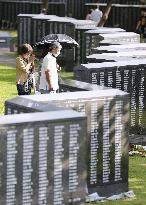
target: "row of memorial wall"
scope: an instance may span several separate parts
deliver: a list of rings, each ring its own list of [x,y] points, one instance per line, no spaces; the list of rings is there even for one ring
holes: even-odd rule
[[[39,14],[41,15],[29,14],[19,14],[18,17],[19,26],[18,27],[18,46],[19,46],[23,43],[27,42],[31,44],[32,45],[36,43],[38,41],[44,36],[48,34],[57,33],[62,33],[68,35],[74,39],[79,40],[77,39],[76,38],[76,34],[78,27],[83,26],[81,27],[88,26],[89,30],[92,27],[96,28],[95,26],[95,22],[87,20],[78,20],[73,18],[65,17],[60,17],[53,15],[47,15]],[[82,48],[80,47],[76,49],[74,48],[66,50],[62,50],[61,54],[58,59],[59,59],[59,63],[60,65],[65,67],[67,71],[68,70],[72,70],[75,64],[77,54],[79,54],[76,52]]]
[[[105,26],[118,27],[125,29],[127,31],[134,31],[136,30],[136,26],[140,16],[140,13],[141,9],[146,8],[146,6],[144,5],[123,5],[121,2],[120,6],[116,1],[115,4],[112,5],[112,8],[109,15],[108,20],[105,25]],[[89,11],[89,9],[92,9],[95,4],[87,3],[85,5],[85,13],[87,14]],[[102,4],[99,4],[99,8],[104,12],[106,5],[106,3]]]
[[[110,62],[102,63],[95,63],[83,64],[75,68],[74,69],[74,73],[75,79],[86,82],[104,86],[109,87],[117,88],[126,92],[130,93],[130,97],[131,117],[131,125],[132,129],[131,130],[133,134],[140,133],[145,133],[145,129],[146,125],[145,120],[145,115],[144,115],[146,107],[145,104],[146,100],[145,99],[146,82],[145,78],[146,66],[146,61],[144,60],[133,60],[131,61]]]
[[[17,15],[21,13],[30,13],[39,14],[41,11],[41,2],[21,1],[0,1],[0,6],[1,10],[0,17],[0,27],[9,29],[10,28],[16,28],[17,26]],[[146,6],[142,5],[122,5],[114,4],[112,7],[106,26],[116,27],[120,27],[128,31],[135,31],[136,28],[136,24],[140,15],[140,10]],[[93,7],[94,3],[92,4],[89,2],[86,3],[85,0],[79,1],[73,0],[72,0],[65,1],[60,1],[54,2],[56,1],[49,1],[48,12],[48,14],[54,14],[60,16],[68,16],[73,17],[79,19],[85,19],[86,14],[88,13],[89,9]],[[103,12],[104,11],[106,4],[100,4],[100,8]]]
[[[146,61],[144,60],[146,56],[146,43],[140,43],[140,35],[133,32],[120,32],[114,33],[111,32],[99,33],[98,29],[93,29],[84,32],[84,37],[86,44],[84,44],[84,52],[82,52],[82,61],[84,64],[79,65],[74,68],[74,78],[81,81],[104,86],[108,87],[117,88],[124,91],[130,93],[130,103],[131,133],[132,140],[131,142],[144,144],[146,143],[146,140],[144,136],[146,132],[146,125],[145,110],[146,106],[145,93],[145,86],[146,82],[145,77],[145,73]],[[134,141],[134,135],[136,140],[135,142]]]
[[[102,196],[109,196],[113,194],[120,193],[128,190],[128,138],[129,116],[129,104],[128,95],[124,92],[113,89],[105,89],[98,87],[98,90],[90,91],[74,92],[74,94],[70,92],[50,95],[42,95],[18,97],[9,102],[9,100],[7,101],[6,106],[7,113],[11,113],[18,112],[23,112],[24,108],[21,109],[22,102],[28,106],[35,102],[36,104],[43,103],[47,104],[51,102],[55,105],[63,107],[72,108],[87,115],[87,120],[87,156],[86,160],[87,168],[87,173],[88,189],[89,193],[98,192]]]
[[[71,71],[75,64],[79,64],[85,62],[86,56],[90,54],[90,50],[95,47],[104,42],[101,38],[104,38],[102,34],[107,33],[111,33],[112,38],[110,42],[114,40],[113,44],[114,43],[128,43],[126,42],[133,43],[140,42],[140,38],[138,34],[131,32],[125,33],[123,29],[119,28],[112,28],[106,27],[102,28],[100,27],[96,27],[95,23],[92,21],[83,20],[79,20],[67,17],[60,17],[53,15],[45,15],[39,14],[41,15],[29,14],[19,14],[18,17],[19,26],[18,29],[18,46],[26,42],[30,43],[32,45],[38,41],[44,36],[51,33],[65,33],[73,38],[79,43],[80,47],[75,49],[67,50],[68,51],[63,50],[58,58],[61,64],[61,66],[65,66],[67,70]],[[115,34],[116,38],[114,39],[113,33],[117,33],[118,31],[119,35]]]
[[[41,13],[41,11],[42,3],[40,2],[19,1],[18,1],[0,1],[0,11],[1,9],[0,18],[0,26],[2,29],[17,28],[18,23],[17,22],[17,15],[20,14],[29,14],[27,13],[37,14]],[[68,16],[73,17],[79,19],[84,19],[84,0],[77,1],[75,0],[69,0],[66,2],[61,2],[63,1],[57,2],[49,2],[48,7],[48,13],[49,15]]]
[[[114,0],[112,1],[115,5],[115,3],[118,4],[139,4],[137,5],[142,4],[141,2],[143,1],[140,2],[140,0]],[[107,3],[107,0],[90,0],[85,0],[85,3],[97,3],[97,2],[98,1],[98,3],[103,3]]]
[[[113,0],[113,3],[122,4],[142,4],[142,0],[141,1],[139,0]],[[48,0],[48,2],[57,3],[57,2],[62,3],[66,3],[69,1],[67,0]],[[97,3],[97,0],[85,0],[85,3]],[[41,2],[41,0],[26,0],[29,2]],[[106,0],[98,0],[98,3],[106,3]],[[4,0],[10,2],[15,0]],[[15,1],[19,2],[22,0],[16,0]],[[0,0],[0,1],[4,1],[2,0]]]

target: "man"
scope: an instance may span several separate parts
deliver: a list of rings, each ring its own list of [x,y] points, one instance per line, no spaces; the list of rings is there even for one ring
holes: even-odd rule
[[[62,46],[57,42],[53,42],[49,47],[49,51],[45,57],[44,57],[41,69],[40,83],[39,88],[41,93],[57,93],[59,89],[58,80],[58,74],[59,66],[57,64],[56,59],[58,55],[59,55],[62,48]]]
[[[95,6],[94,10],[91,12],[91,20],[95,21],[97,23],[97,27],[99,23],[101,18],[102,18],[103,13],[101,13],[103,12],[99,10],[98,6]]]

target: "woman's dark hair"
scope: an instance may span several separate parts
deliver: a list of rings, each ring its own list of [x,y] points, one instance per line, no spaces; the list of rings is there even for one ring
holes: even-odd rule
[[[22,44],[19,49],[19,54],[22,55],[27,53],[31,53],[30,54],[33,52],[33,48],[28,44]]]

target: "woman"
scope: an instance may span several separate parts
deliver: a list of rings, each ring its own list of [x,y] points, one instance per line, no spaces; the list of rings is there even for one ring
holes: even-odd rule
[[[17,87],[18,95],[30,95],[31,91],[32,82],[30,82],[30,75],[34,70],[34,62],[35,56],[33,55],[33,51],[32,47],[28,44],[23,44],[19,49],[19,55],[16,59],[16,83]]]

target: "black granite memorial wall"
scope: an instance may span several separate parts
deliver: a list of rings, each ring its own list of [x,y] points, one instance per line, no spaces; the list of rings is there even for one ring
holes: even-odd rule
[[[108,88],[106,87],[93,84],[79,81],[75,80],[71,80],[70,79],[66,80],[63,80],[61,81],[59,86],[60,88],[60,92],[70,92],[83,91],[100,90],[107,90]]]
[[[133,32],[126,32],[104,33],[98,34],[100,33],[96,30],[90,30],[85,32],[85,38],[86,46],[85,48],[86,52],[86,56],[90,55],[92,53],[91,50],[96,47],[105,45],[114,44],[129,44],[140,43],[140,35]]]
[[[124,0],[120,0],[120,2],[119,4],[117,0],[113,1],[112,2],[112,8],[109,15],[108,20],[105,25],[105,26],[112,27],[119,27],[119,26],[127,31],[132,31],[134,32],[136,28],[136,24],[139,18],[141,10],[146,8],[146,5],[128,5],[124,4]],[[90,9],[92,9],[95,4],[89,3],[85,3],[85,15],[88,13]],[[103,4],[98,4],[100,9],[100,10],[104,11],[106,7],[107,4],[105,3]],[[131,0],[132,3],[135,1]],[[139,2],[140,4],[140,1]]]
[[[98,27],[95,25],[93,26],[81,26],[76,29],[76,40],[79,44],[80,45],[79,49],[76,50],[76,60],[77,64],[84,63],[85,63],[86,55],[87,55],[86,52],[86,46],[90,44],[92,44],[92,42],[86,42],[87,38],[85,38],[85,36],[84,32],[90,30],[96,30],[96,31],[98,34],[103,33],[110,33],[119,32],[123,32],[124,30],[120,28],[116,28],[102,27]]]
[[[32,100],[38,102],[43,102],[47,103],[51,102],[58,106],[65,107],[69,107],[86,114],[87,118],[87,128],[88,132],[87,143],[87,153],[88,178],[88,189],[89,193],[98,192],[99,195],[104,196],[109,196],[113,194],[117,194],[123,192],[128,191],[128,137],[129,115],[129,103],[128,94],[119,90],[113,89],[106,89],[108,90],[74,92],[74,95],[72,92],[68,92],[49,95],[23,96],[18,97],[25,100]]]
[[[1,28],[4,29],[16,29],[18,24],[17,19],[17,15],[20,14],[30,14],[28,13],[37,14],[37,13],[39,14],[41,10],[41,2],[37,2],[23,1],[18,1],[12,0],[14,1],[0,1],[1,12],[0,19]]]
[[[73,17],[79,19],[84,19],[84,10],[85,0],[79,0],[81,1],[73,0],[68,0],[67,3],[67,15],[71,17]]]
[[[146,50],[146,43],[136,43],[138,44],[133,44],[117,45],[101,46],[97,47],[92,49],[92,53],[94,54],[109,53],[115,53],[128,51],[131,52],[139,50]]]
[[[65,111],[56,111],[39,113],[19,114],[3,116],[0,119],[0,177],[0,205],[18,205],[22,204],[41,205],[41,204],[48,205],[67,205],[71,204],[78,205],[85,204],[86,188],[86,165],[85,161],[86,153],[86,120],[85,115],[71,110]]]
[[[37,42],[41,40],[44,36],[51,33],[49,29],[48,29],[46,24],[47,20],[58,18],[60,17],[53,15],[47,15],[39,14],[41,15],[37,15],[31,18],[31,22],[32,36],[32,40],[31,44],[33,45]]]
[[[128,61],[134,59],[145,59],[146,57],[146,50],[134,50],[134,49],[130,51],[125,50],[125,53],[124,51],[115,53],[108,53],[96,54],[92,54],[88,56],[86,56],[86,62],[90,63],[94,63],[107,62],[124,61]]]
[[[58,111],[63,110],[63,108],[58,107],[52,104],[49,104],[40,102],[36,102],[32,100],[27,100],[27,101],[23,99],[17,97],[15,98],[6,100],[5,103],[5,115],[14,114],[28,113],[39,112],[56,111]],[[64,108],[64,109],[65,112],[66,108]]]
[[[73,18],[67,17],[55,17],[50,20],[47,20],[46,25],[46,35],[51,33],[60,33],[65,34],[69,36],[78,41],[78,39],[76,39],[76,30],[77,30],[79,26],[87,26],[91,27],[94,26],[95,28],[95,22],[87,20],[78,20]],[[76,65],[76,58],[77,54],[76,54],[79,49],[78,47],[75,51],[75,48],[71,48],[73,49],[66,49],[68,50],[63,49],[61,52],[61,54],[58,59],[61,66],[65,67],[65,70],[68,71],[72,71],[74,66]]]
[[[56,33],[65,34],[75,39],[75,27],[73,23],[71,22],[73,19],[74,18],[65,17],[62,17],[58,18],[54,18],[46,22],[46,34],[50,34]],[[73,49],[63,49],[61,52],[61,53],[58,58],[58,62],[60,66],[64,67],[66,71],[72,71],[73,68],[75,64],[75,48],[71,48]]]
[[[146,78],[145,80],[146,72],[146,60],[139,60],[125,61],[119,62],[97,63],[95,63],[83,64],[79,66],[74,68],[74,76],[76,80],[78,80],[90,83],[119,89],[124,91],[130,93],[130,98],[131,126],[131,133],[136,134],[142,134],[146,133],[146,119],[145,115],[146,107],[146,98],[145,100],[146,92]]]
[[[30,14],[22,14],[18,15],[18,47],[23,43],[25,42],[30,43],[32,46],[44,36],[50,34],[60,33],[65,34],[69,36],[78,41],[80,39],[76,39],[77,35],[76,34],[77,29],[81,26],[84,27],[88,26],[89,27],[95,27],[95,22],[87,20],[79,20],[69,17],[61,17],[53,15],[46,15],[40,14],[36,15]],[[61,66],[65,67],[66,72],[67,71],[72,71],[74,66],[76,65],[77,58],[78,52],[80,48],[73,48],[67,50],[63,49],[58,59]]]
[[[48,9],[48,14],[51,15],[56,15],[62,17],[66,16],[67,12],[66,8],[66,4],[62,2],[56,1],[58,2],[49,2]]]
[[[18,32],[18,47],[24,43],[27,43],[32,44],[33,40],[33,34],[32,36],[33,31],[32,29],[32,25],[31,21],[33,16],[38,16],[38,14],[20,14],[17,16],[18,26],[17,30]]]

